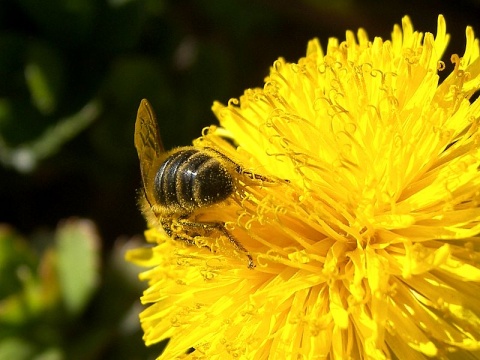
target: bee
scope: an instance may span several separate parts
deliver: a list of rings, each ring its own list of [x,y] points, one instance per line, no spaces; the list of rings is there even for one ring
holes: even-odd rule
[[[191,246],[195,243],[187,233],[194,233],[200,231],[216,231],[226,236],[236,249],[246,254],[248,258],[248,267],[251,269],[255,267],[252,257],[242,244],[228,232],[223,222],[197,222],[195,216],[199,210],[226,200],[235,192],[234,173],[241,174],[255,180],[268,180],[262,176],[245,171],[237,164],[225,155],[211,148],[198,148],[193,146],[181,147],[166,152],[163,145],[153,109],[147,100],[143,99],[140,104],[136,119],[134,141],[140,162],[141,174],[143,186],[140,192],[140,200],[145,206],[144,213],[153,212],[161,225],[169,236],[177,240],[182,240]],[[185,235],[171,230],[174,222],[180,223]]]

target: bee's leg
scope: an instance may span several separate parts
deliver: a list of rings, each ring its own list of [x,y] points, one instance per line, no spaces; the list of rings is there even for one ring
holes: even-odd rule
[[[187,220],[181,220],[181,226],[193,229],[194,228],[200,228],[204,230],[215,230],[220,232],[228,238],[230,242],[234,245],[236,249],[246,254],[248,258],[248,268],[252,270],[255,266],[252,257],[246,248],[236,239],[229,233],[225,227],[225,224],[221,222],[191,222]]]
[[[171,223],[169,222],[162,222],[161,224],[163,228],[169,237],[175,240],[183,241],[184,242],[189,246],[196,245],[195,241],[192,239],[173,232],[171,228]]]
[[[269,183],[270,183],[274,182],[270,179],[261,175],[253,173],[244,169],[237,163],[222,153],[215,149],[210,147],[205,147],[207,150],[215,153],[220,157],[234,166],[235,171],[240,174],[248,177],[253,180],[257,180]]]
[[[252,270],[255,266],[252,256],[250,254],[244,246],[229,233],[225,227],[224,223],[212,223],[213,227],[214,227],[224,234],[229,240],[238,250],[243,252],[247,255],[248,259],[248,268]]]

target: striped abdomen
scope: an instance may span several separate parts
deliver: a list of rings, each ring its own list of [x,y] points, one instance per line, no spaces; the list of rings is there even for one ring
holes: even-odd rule
[[[188,214],[198,208],[214,204],[222,201],[226,199],[232,194],[234,189],[232,177],[219,160],[205,152],[194,149],[179,150],[170,155],[163,163],[160,167],[155,177],[154,184],[154,195],[159,204],[173,213],[184,214]]]

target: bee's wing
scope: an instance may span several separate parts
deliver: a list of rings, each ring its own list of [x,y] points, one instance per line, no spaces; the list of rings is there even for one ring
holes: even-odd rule
[[[141,175],[147,200],[151,205],[155,204],[155,200],[153,196],[153,183],[160,164],[162,160],[161,156],[165,152],[161,139],[155,114],[151,106],[147,100],[143,99],[140,104],[137,114],[135,126],[134,142],[138,155],[140,161]]]

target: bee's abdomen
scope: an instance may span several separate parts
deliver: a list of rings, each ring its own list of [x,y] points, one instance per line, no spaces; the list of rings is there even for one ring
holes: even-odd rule
[[[176,151],[166,159],[157,172],[154,183],[154,190],[156,199],[160,205],[165,207],[174,212],[191,213],[194,209],[223,201],[231,195],[233,191],[233,181],[231,176],[223,165],[215,158],[204,152],[194,149]]]

